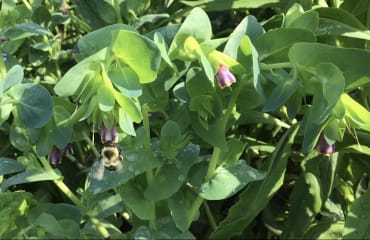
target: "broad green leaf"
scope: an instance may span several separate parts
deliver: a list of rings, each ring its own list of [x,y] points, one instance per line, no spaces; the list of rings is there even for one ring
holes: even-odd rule
[[[123,157],[122,168],[116,171],[110,171],[104,168],[104,166],[98,157],[97,159],[91,168],[88,177],[88,190],[95,194],[107,191],[118,186],[127,182],[131,179],[149,170],[153,169],[162,165],[161,161],[157,159],[152,151],[138,150],[123,151]]]
[[[241,41],[239,50],[238,55],[238,60],[244,67],[247,71],[247,72],[251,71],[253,78],[253,85],[262,101],[265,98],[260,77],[260,71],[259,62],[258,57],[259,59],[259,54],[252,43],[248,36],[244,36]]]
[[[183,149],[179,152],[177,156],[176,163],[168,164],[163,165],[158,172],[154,177],[153,181],[149,184],[144,193],[145,198],[157,201],[165,199],[176,193],[187,179],[187,175],[190,168],[197,160],[197,156],[199,155],[199,146],[193,144],[189,144]]]
[[[9,118],[11,111],[12,113],[13,108],[14,108],[12,104],[5,104],[1,106],[0,107],[0,126]]]
[[[132,99],[116,91],[114,91],[114,95],[115,99],[120,106],[128,115],[132,120],[133,121],[137,123],[141,121],[142,119],[142,115],[140,105],[139,105],[137,100],[136,99]]]
[[[24,168],[24,166],[22,164],[17,161],[13,159],[4,157],[0,157],[0,175],[4,175],[8,174],[15,173],[22,171]]]
[[[290,154],[292,144],[297,131],[297,126],[292,126],[280,139],[274,151],[263,165],[262,170],[266,171],[266,177],[261,181],[250,183],[244,191],[240,195],[239,201],[230,208],[228,215],[224,220],[220,222],[217,229],[211,234],[210,238],[230,238],[241,233],[253,220],[258,214],[268,203],[268,202],[279,189],[283,183],[287,161]]]
[[[337,153],[330,157],[319,155],[315,152],[311,152],[302,162],[303,172],[293,190],[293,192],[290,198],[290,206],[289,215],[285,223],[285,227],[283,233],[283,238],[295,238],[303,235],[301,234],[306,231],[311,223],[319,212],[322,206],[328,198],[332,190],[338,157]]]
[[[370,200],[370,192],[368,189],[362,196],[354,201],[348,214],[347,215],[345,223],[343,232],[342,239],[366,239],[370,238],[370,231],[369,233],[370,225],[370,210],[369,212],[370,204],[369,206]]]
[[[143,225],[138,227],[135,231],[133,235],[135,239],[192,239],[190,240],[195,239],[195,238],[189,230],[185,231],[184,232],[179,230],[174,223],[171,218],[167,217],[163,217],[165,218],[160,218],[156,220],[157,225],[157,229],[155,230],[150,229],[147,225]]]
[[[167,50],[167,45],[164,38],[159,30],[158,32],[154,32],[153,41],[155,42],[161,53],[162,58],[171,68],[177,72],[178,71],[176,66],[170,59]]]
[[[259,8],[268,5],[276,4],[280,2],[279,0],[258,0],[251,1],[239,0],[235,0],[229,3],[225,3],[225,1],[223,0],[199,0],[197,1],[180,1],[184,4],[193,7],[198,7],[203,8],[207,11],[222,11],[232,9],[237,9],[242,8],[240,9]]]
[[[46,124],[49,120],[52,112],[52,100],[50,95],[48,91],[41,85],[29,83],[16,85],[9,89],[7,93],[12,98],[16,101],[15,105],[16,105],[17,116],[22,123],[27,127],[32,128],[36,128],[41,127]]]
[[[203,41],[210,40],[212,35],[212,30],[210,21],[206,13],[202,9],[198,8],[194,8],[185,20],[176,34],[170,46],[169,51],[168,50],[170,58],[176,58],[184,60],[189,60],[185,46],[185,42],[187,38],[191,36],[196,39],[198,43],[202,43]],[[196,28],[193,26],[197,26]]]
[[[5,77],[5,78],[0,80],[0,95],[1,97],[3,93],[11,87],[15,85],[20,84],[23,80],[24,75],[23,70],[23,68],[19,65],[15,65],[10,69]]]
[[[319,222],[308,229],[304,236],[305,239],[323,239],[321,240],[328,239],[342,239],[342,235],[344,226],[344,222],[342,221],[332,222],[328,221],[324,222],[321,219]]]
[[[289,52],[289,58],[291,62],[298,65],[308,67],[314,67],[322,63],[327,63],[329,62],[337,66],[343,74],[345,79],[345,90],[349,91],[362,85],[370,82],[370,69],[364,63],[370,61],[370,52],[359,49],[339,48],[317,43],[296,43],[291,48]],[[310,55],[306,55],[309,51]]]
[[[37,218],[33,224],[34,224],[41,227],[44,230],[52,236],[56,238],[63,238],[67,237],[65,236],[62,228],[58,221],[56,220],[54,216],[46,213],[41,213],[41,215]]]
[[[256,18],[252,15],[249,15],[243,19],[230,35],[229,39],[226,44],[224,49],[223,52],[228,55],[235,59],[237,59],[238,49],[242,39],[246,34],[249,37],[252,42],[258,37],[262,35],[264,31],[263,27],[258,23]]]
[[[295,4],[288,10],[287,15],[285,21],[285,27],[288,28],[296,28],[310,30],[314,33],[316,31],[319,24],[319,15],[317,12],[313,11],[304,12],[304,11],[301,5],[297,4]]]
[[[150,23],[154,24],[160,20],[162,19],[166,19],[170,17],[170,15],[166,13],[160,13],[156,14],[147,14],[143,16],[142,16],[136,21],[132,24],[135,29],[139,29],[141,27],[145,24]]]
[[[15,25],[15,26],[8,29],[3,32],[4,36],[12,40],[16,40],[31,37],[31,36],[46,35],[52,36],[51,32],[45,28],[35,23],[20,23]]]
[[[284,104],[292,95],[297,90],[298,86],[298,82],[296,79],[290,78],[292,79],[288,79],[274,88],[274,89],[270,95],[267,99],[264,107],[263,110],[267,112],[276,110],[276,109]]]
[[[225,151],[227,151],[227,145],[225,136],[224,127],[222,124],[219,114],[221,109],[221,102],[217,94],[213,94],[211,95],[204,95],[208,98],[203,98],[203,100],[212,97],[211,104],[212,102],[212,109],[208,108],[200,102],[191,106],[193,110],[189,111],[190,120],[192,127],[197,135],[203,139],[204,141]],[[196,109],[198,111],[192,111]]]
[[[333,20],[329,19],[320,19],[320,22],[319,27],[317,30],[317,34],[320,36],[337,36],[339,35],[347,37],[362,39],[366,40],[370,40],[370,31],[366,30],[360,30],[356,28],[347,25],[338,21]]]
[[[189,141],[189,139],[185,137],[187,136],[181,134],[181,130],[179,125],[175,122],[171,120],[169,120],[162,126],[161,131],[159,146],[159,148],[170,161],[175,158],[179,150],[186,146]]]
[[[115,87],[117,87],[120,92],[129,97],[139,97],[142,93],[142,91],[137,74],[129,67],[125,66],[125,67],[111,69],[108,74],[110,79]]]
[[[351,98],[348,94],[342,94],[340,99],[344,106],[345,110],[345,115],[349,122],[351,127],[359,128],[368,131],[370,131],[370,112],[366,110],[363,106],[356,101]]]
[[[199,190],[199,195],[203,198],[207,200],[220,200],[228,198],[239,192],[243,188],[250,182],[262,180],[265,176],[265,174],[247,165],[245,161],[241,160],[234,165],[228,167],[222,168],[209,181],[202,184]]]
[[[128,116],[126,112],[121,108],[119,110],[119,120],[118,122],[120,127],[122,131],[132,136],[135,136],[136,134],[132,119]]]
[[[102,49],[106,47],[110,47],[114,38],[112,36],[112,32],[119,30],[136,31],[131,26],[123,24],[115,24],[104,27],[100,28],[94,31],[88,33],[78,40],[77,45],[78,49],[78,53],[73,55],[80,63],[84,58],[88,57]]]
[[[281,62],[288,61],[288,51],[291,46],[295,43],[302,42],[316,42],[316,39],[312,31],[301,29],[292,29],[286,28],[284,29],[276,29],[269,31],[257,38],[254,44],[259,56],[259,60],[262,61],[276,62],[280,61]]]
[[[71,96],[77,93],[77,91],[84,80],[86,76],[90,74],[95,75],[97,71],[92,68],[97,63],[104,62],[107,55],[107,48],[104,48],[96,53],[86,58],[68,70],[55,86],[54,89],[55,93],[60,96]],[[93,80],[89,78],[85,80]]]
[[[0,199],[1,207],[0,216],[1,226],[0,231],[0,235],[3,239],[6,235],[6,234],[15,229],[20,230],[21,226],[16,220],[18,218],[23,215],[27,214],[31,202],[33,197],[31,193],[27,192],[22,192],[0,192]]]
[[[121,185],[118,189],[118,191],[121,196],[122,200],[124,203],[136,216],[137,217],[142,220],[149,220],[150,218],[151,205],[151,201],[146,199],[144,196],[143,192],[137,184],[133,181],[130,181],[125,184]]]
[[[201,95],[204,95],[210,92],[214,92],[213,83],[209,82],[203,69],[197,67],[193,67],[188,70],[186,76],[186,85],[185,83],[187,93],[188,93],[191,98]]]
[[[116,56],[122,61],[135,71],[141,84],[152,82],[156,79],[161,59],[161,55],[159,50],[155,44],[151,40],[136,33],[130,31],[124,30],[120,30],[114,33],[114,38],[111,49]]]
[[[69,219],[63,219],[59,221],[59,223],[63,230],[65,236],[67,236],[67,238],[74,239],[79,239],[81,238],[80,231],[80,223],[78,223]]]
[[[193,219],[190,219],[190,214],[191,206],[196,196],[193,192],[193,191],[188,188],[183,188],[178,191],[173,195],[169,198],[167,199],[168,207],[171,212],[171,214],[172,218],[176,225],[180,230],[184,232],[187,231]]]
[[[80,223],[82,217],[81,210],[77,207],[73,205],[64,203],[57,203],[39,202],[35,207],[31,209],[28,215],[28,222],[33,223],[42,213],[46,213],[51,215],[57,219],[58,221],[64,219],[68,219],[72,220],[77,223]]]
[[[107,112],[111,110],[112,110],[115,104],[115,99],[112,86],[109,84],[111,84],[109,79],[107,80],[103,80],[100,85],[101,86],[97,88],[97,98],[100,111]]]
[[[3,191],[4,190],[6,189],[10,186],[25,183],[53,180],[59,179],[61,176],[56,174],[52,174],[46,171],[40,170],[28,170],[30,171],[23,172],[15,175],[9,178],[4,181],[1,187]]]

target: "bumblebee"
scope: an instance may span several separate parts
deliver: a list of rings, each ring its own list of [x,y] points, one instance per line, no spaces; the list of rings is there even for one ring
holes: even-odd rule
[[[101,151],[101,160],[105,168],[109,170],[114,171],[121,169],[122,167],[123,155],[122,157],[121,150],[116,146],[118,145],[112,142],[105,142]]]

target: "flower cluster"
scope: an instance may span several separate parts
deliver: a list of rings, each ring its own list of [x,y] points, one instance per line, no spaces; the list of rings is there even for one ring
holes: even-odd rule
[[[70,143],[64,148],[63,152],[56,146],[54,145],[51,151],[48,156],[48,160],[50,163],[54,165],[59,164],[62,162],[62,157],[63,155],[68,156],[72,155],[74,153],[72,144]]]

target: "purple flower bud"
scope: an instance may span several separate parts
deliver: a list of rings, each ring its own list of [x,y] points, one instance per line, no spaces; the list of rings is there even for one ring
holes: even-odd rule
[[[316,149],[319,153],[326,155],[330,155],[334,153],[335,151],[335,146],[336,145],[327,143],[327,142],[323,134],[321,133],[317,144]]]
[[[232,84],[236,82],[236,78],[235,77],[229,70],[227,66],[220,64],[217,72],[216,75],[217,82],[220,88],[223,89],[223,88],[231,86]]]
[[[104,125],[103,123],[101,126],[101,133],[100,131],[101,138],[101,142],[104,143],[110,142],[113,143],[118,143],[118,136],[117,132],[116,127],[114,124],[111,129],[107,129]]]
[[[63,154],[66,156],[69,156],[74,154],[74,152],[73,147],[71,143],[68,143],[64,150]]]
[[[60,8],[61,12],[62,10],[63,15],[67,15],[68,7],[68,5],[64,0]]]
[[[62,161],[62,154],[60,150],[61,149],[59,149],[55,146],[54,145],[51,151],[48,156],[48,160],[51,164],[55,165],[56,164],[60,164]]]

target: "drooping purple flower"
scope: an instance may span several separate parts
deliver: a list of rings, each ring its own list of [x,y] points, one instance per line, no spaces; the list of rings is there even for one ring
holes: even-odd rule
[[[64,0],[60,8],[61,12],[62,10],[63,15],[67,15],[68,7],[68,5]]]
[[[329,144],[326,140],[323,134],[321,132],[316,148],[316,150],[320,153],[324,155],[330,155],[334,153],[335,151],[335,145],[333,144]]]
[[[101,142],[104,143],[110,142],[113,143],[118,143],[118,135],[115,124],[113,125],[111,129],[107,129],[104,125],[103,123],[101,126],[100,136],[101,134]]]
[[[73,145],[70,143],[68,143],[65,148],[63,153],[66,157],[67,156],[73,155],[74,151],[73,149]]]
[[[54,164],[52,165],[59,164],[62,162],[62,153],[60,149],[55,146],[54,145],[51,151],[48,156],[48,159],[49,163]]]
[[[216,75],[217,82],[220,88],[223,89],[223,88],[231,86],[232,84],[236,82],[236,79],[234,75],[229,71],[228,67],[222,64],[220,64],[217,72]]]

